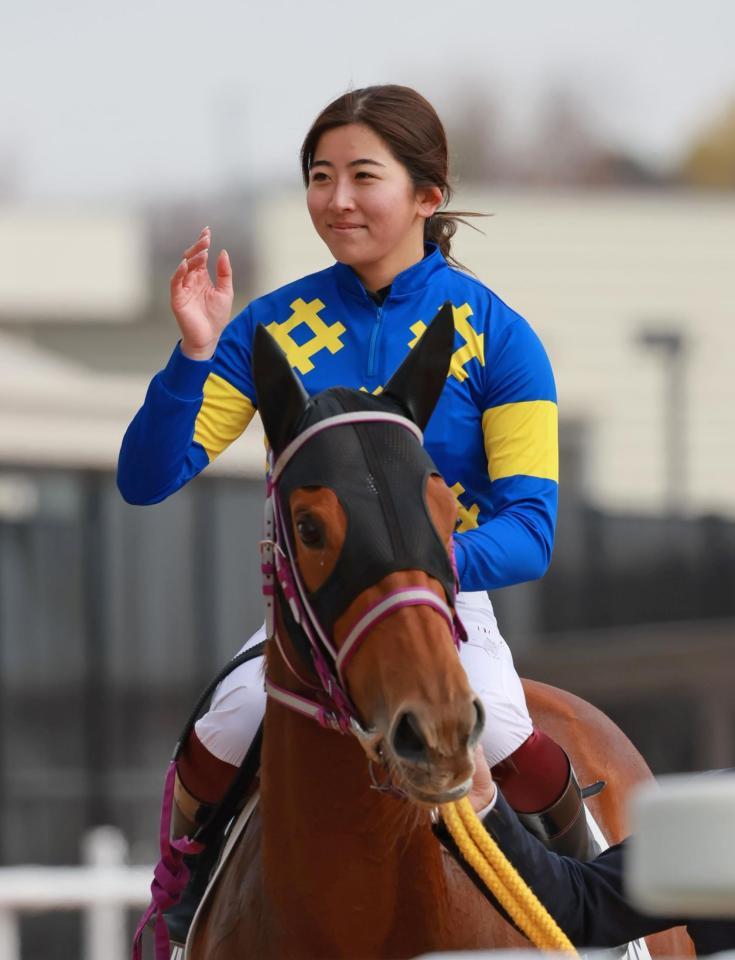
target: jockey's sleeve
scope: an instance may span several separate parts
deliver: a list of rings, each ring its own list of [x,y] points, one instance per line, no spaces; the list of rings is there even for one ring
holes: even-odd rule
[[[735,920],[691,920],[657,917],[641,913],[626,899],[623,888],[626,852],[626,841],[604,850],[594,861],[584,862],[554,854],[524,828],[498,789],[496,801],[492,809],[483,819],[483,824],[550,913],[574,944],[581,947],[612,947],[679,925],[686,925],[699,954],[735,949]]]
[[[558,422],[556,389],[551,365],[545,350],[536,334],[524,319],[501,305],[506,314],[513,317],[495,338],[490,338],[485,375],[485,390],[481,401],[486,478],[489,483],[489,507],[481,512],[480,525],[455,535],[458,570],[461,587],[466,590],[489,590],[533,580],[543,576],[550,562],[553,545],[558,501]]]
[[[224,329],[213,358],[205,361],[192,360],[185,356],[177,344],[165,368],[155,375],[149,386],[144,403],[130,424],[124,436],[118,461],[117,482],[124,499],[133,504],[150,504],[159,502],[181,487],[211,462],[233,441],[242,434],[254,415],[255,405],[250,363],[250,312],[248,307]]]

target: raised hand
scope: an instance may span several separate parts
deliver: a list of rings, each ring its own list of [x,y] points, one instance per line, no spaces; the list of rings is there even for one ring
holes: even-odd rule
[[[210,227],[205,227],[194,244],[184,252],[184,257],[172,277],[170,284],[170,297],[171,307],[182,335],[181,350],[188,357],[199,360],[208,359],[213,355],[222,331],[230,319],[233,300],[232,269],[227,251],[222,250],[217,258],[215,283],[212,284],[207,267],[211,235]]]

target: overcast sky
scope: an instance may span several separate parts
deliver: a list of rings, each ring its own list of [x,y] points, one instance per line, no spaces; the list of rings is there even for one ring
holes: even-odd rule
[[[594,114],[595,126],[610,142],[630,148],[652,163],[673,164],[684,143],[735,97],[735,2],[731,0],[597,0],[450,0],[295,0],[213,0],[129,0],[112,4],[104,0],[20,0],[5,4],[0,24],[0,178],[14,164],[20,195],[30,199],[122,198],[210,190],[237,169],[256,181],[272,176],[297,178],[297,147],[311,119],[326,102],[349,86],[392,81],[418,86],[446,117],[455,94],[472,83],[494,92],[519,129],[528,128],[544,92],[556,85],[571,85]]]

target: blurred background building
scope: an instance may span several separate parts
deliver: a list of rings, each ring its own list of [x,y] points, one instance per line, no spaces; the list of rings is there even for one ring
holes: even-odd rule
[[[377,67],[343,58],[337,73],[316,62],[312,88],[274,39],[274,24],[244,21],[232,3],[222,10],[261,40],[278,73],[222,72],[212,51],[203,56],[211,80],[191,72],[199,51],[189,27],[156,21],[138,54],[143,64],[167,65],[169,79],[135,79],[121,35],[78,0],[73,47],[86,77],[49,62],[26,90],[26,106],[0,100],[8,119],[0,135],[0,861],[76,862],[81,833],[100,822],[122,826],[140,862],[155,856],[159,795],[165,763],[196,693],[261,621],[256,545],[261,523],[263,447],[257,424],[202,476],[156,508],[127,507],[116,491],[114,469],[122,433],[177,340],[168,305],[168,277],[205,222],[233,259],[238,307],[267,290],[331,262],[309,225],[295,161],[299,138],[320,106],[347,86],[393,79],[415,85],[435,101],[448,126],[458,189],[452,207],[489,214],[456,237],[455,255],[532,323],[547,347],[556,373],[561,412],[561,504],[554,562],[544,581],[498,592],[492,599],[523,674],[568,688],[606,710],[631,737],[656,772],[735,765],[735,715],[731,695],[735,650],[735,67],[717,68],[715,40],[733,19],[726,4],[713,2],[689,22],[660,3],[646,26],[631,3],[599,32],[571,0],[579,36],[547,23],[569,69],[523,57],[521,26],[461,2],[446,36],[459,48],[475,42],[465,29],[481,19],[497,73],[455,71],[447,84],[412,31],[425,7],[410,3]],[[620,30],[644,30],[655,22],[672,27],[660,35],[656,98],[640,84],[641,47],[615,72],[604,58]],[[26,930],[27,956],[68,957],[77,921],[58,917]],[[33,13],[15,11],[4,69],[17,72],[34,36]],[[685,48],[700,67],[699,99],[676,83]],[[35,11],[48,29],[71,35],[51,7]],[[665,126],[661,117],[676,96],[690,112]],[[312,42],[337,43],[341,32],[324,22]],[[107,99],[97,101],[88,77],[95,69]],[[588,52],[598,50],[607,68],[595,74]],[[517,64],[502,63],[515,37]],[[180,130],[189,113],[196,137]]]

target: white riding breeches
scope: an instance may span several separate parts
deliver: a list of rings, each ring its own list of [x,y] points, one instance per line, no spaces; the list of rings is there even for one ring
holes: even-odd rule
[[[482,742],[490,767],[499,762],[516,750],[531,734],[532,726],[520,680],[514,666],[510,650],[499,631],[491,603],[485,592],[460,592],[457,597],[457,609],[468,633],[468,641],[461,645],[460,657],[472,688],[482,702],[486,713],[486,722]],[[200,742],[217,758],[235,766],[240,765],[263,717],[266,699],[263,684],[262,660],[258,658],[233,670],[216,689],[208,712],[197,721],[195,729]],[[265,639],[265,628],[261,627],[242,647],[242,651]]]

